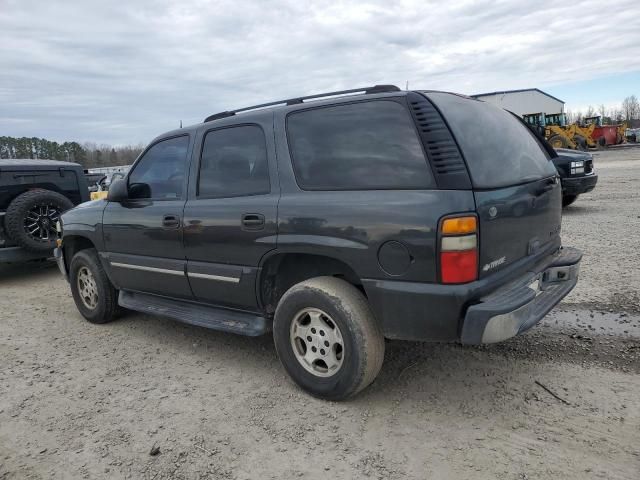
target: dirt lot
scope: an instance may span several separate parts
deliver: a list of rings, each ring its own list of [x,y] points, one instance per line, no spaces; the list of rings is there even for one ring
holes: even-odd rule
[[[573,478],[640,479],[640,148],[602,152],[595,158],[600,180],[597,188],[565,211],[563,241],[585,251],[580,283],[564,303],[530,333],[499,345],[478,348],[399,342],[388,343],[385,364],[378,380],[357,398],[345,403],[322,402],[304,395],[288,380],[277,359],[270,337],[250,339],[179,324],[165,319],[133,314],[111,324],[97,327],[82,320],[73,303],[69,290],[55,268],[41,265],[0,267],[0,479],[71,478],[199,479],[204,478],[403,478],[508,479]],[[149,455],[155,445],[160,453]]]

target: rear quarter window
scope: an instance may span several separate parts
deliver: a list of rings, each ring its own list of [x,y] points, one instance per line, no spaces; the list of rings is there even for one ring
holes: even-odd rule
[[[415,130],[412,120],[405,106],[393,101],[380,100],[315,108],[289,114],[287,118],[288,140],[297,182],[302,189],[315,190],[413,189],[423,189],[433,187],[434,181]]]
[[[528,128],[510,113],[491,104],[451,94],[429,92],[428,96],[440,110],[456,139],[463,153],[475,188],[497,188],[530,182],[551,176],[556,174],[556,170],[548,155]]]

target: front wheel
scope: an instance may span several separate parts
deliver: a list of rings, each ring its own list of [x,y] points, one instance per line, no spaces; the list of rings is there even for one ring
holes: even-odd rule
[[[569,206],[570,205],[575,202],[578,196],[579,195],[564,195],[562,198],[562,206],[565,207]]]
[[[100,324],[108,322],[116,318],[118,310],[117,293],[106,274],[94,248],[82,250],[74,255],[71,261],[69,275],[69,279],[72,293],[76,306],[85,319],[92,323]]]
[[[316,277],[293,286],[282,297],[275,312],[274,327],[274,340],[278,355],[286,371],[299,386],[314,396],[331,400],[341,400],[357,394],[375,379],[381,368],[384,356],[384,337],[364,295],[354,286],[340,279],[332,277]]]

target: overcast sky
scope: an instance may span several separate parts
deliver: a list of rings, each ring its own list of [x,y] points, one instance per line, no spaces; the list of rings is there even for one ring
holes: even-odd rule
[[[215,112],[298,95],[383,83],[414,88],[444,89],[468,94],[505,89],[539,87],[566,100],[570,109],[601,103],[613,104],[630,94],[640,95],[640,10],[638,0],[567,2],[554,0],[518,1],[417,1],[319,2],[297,0],[249,1],[166,1],[124,0],[120,2],[81,0],[50,1],[0,0],[0,135],[27,136],[117,144],[146,143],[161,132],[177,127],[181,118],[187,126]]]

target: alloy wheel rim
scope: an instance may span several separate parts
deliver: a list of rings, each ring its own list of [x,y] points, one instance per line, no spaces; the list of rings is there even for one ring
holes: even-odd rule
[[[41,204],[34,207],[28,211],[24,221],[24,229],[28,236],[40,242],[49,242],[56,237],[56,225],[60,216],[60,210],[56,205],[50,204]]]
[[[295,315],[290,328],[290,343],[296,359],[305,370],[318,377],[330,377],[336,374],[342,366],[344,358],[344,342],[342,334],[336,322],[325,312],[316,308],[305,308]]]
[[[83,266],[78,270],[77,279],[77,286],[78,292],[83,303],[87,308],[92,310],[95,309],[98,303],[98,291],[94,276],[87,267]]]

